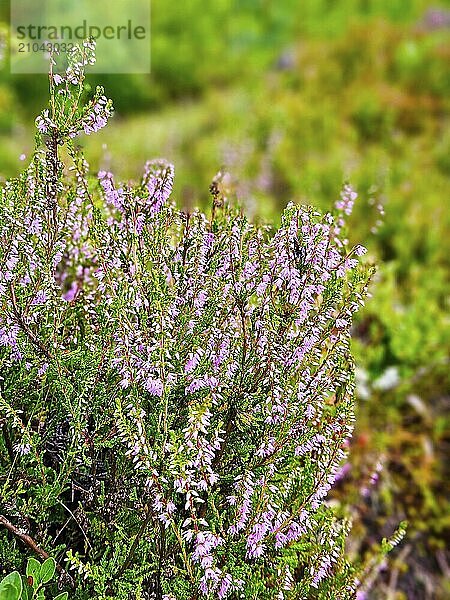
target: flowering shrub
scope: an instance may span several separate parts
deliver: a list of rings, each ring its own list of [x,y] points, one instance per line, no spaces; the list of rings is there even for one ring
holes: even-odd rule
[[[349,247],[342,232],[357,195],[346,185],[334,212],[323,215],[308,207],[287,206],[279,230],[253,225],[223,197],[218,180],[212,181],[212,214],[179,212],[170,200],[174,174],[173,166],[161,160],[147,162],[141,182],[118,184],[109,171],[92,178],[85,159],[72,140],[80,132],[91,133],[104,126],[113,109],[99,88],[91,99],[85,98],[84,68],[94,60],[94,45],[88,41],[70,55],[66,74],[50,74],[50,105],[37,120],[37,147],[31,163],[21,176],[6,183],[1,192],[0,220],[1,468],[1,559],[10,569],[20,565],[26,549],[56,557],[63,582],[74,584],[74,598],[150,598],[188,600],[199,598],[355,598],[357,581],[342,548],[350,525],[339,518],[325,500],[344,458],[353,423],[353,365],[349,346],[352,317],[365,298],[371,270],[358,263],[364,247]]]

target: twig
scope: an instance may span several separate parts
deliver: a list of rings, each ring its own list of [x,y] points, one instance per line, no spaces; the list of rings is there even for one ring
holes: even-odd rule
[[[23,533],[18,529],[11,523],[2,515],[0,515],[0,524],[4,526],[8,531],[17,537],[22,541],[30,548],[39,556],[44,560],[50,557],[48,553],[41,549],[33,539],[28,535]]]
[[[12,534],[23,542],[27,546],[36,554],[42,559],[45,560],[50,557],[48,553],[44,550],[38,546],[34,539],[30,536],[22,532],[11,523],[2,515],[0,515],[0,524],[8,530]],[[74,583],[72,578],[70,576],[59,564],[56,564],[56,569],[59,574],[63,575],[68,578],[72,587],[74,587]]]
[[[73,513],[62,501],[58,500],[57,501],[58,503],[66,509],[80,529],[85,539],[87,544],[91,550],[93,552],[93,548],[83,528]]]
[[[152,513],[150,509],[139,530],[134,539],[127,556],[124,562],[119,569],[116,574],[115,579],[119,579],[129,567],[133,559],[134,554],[137,547],[152,517]]]

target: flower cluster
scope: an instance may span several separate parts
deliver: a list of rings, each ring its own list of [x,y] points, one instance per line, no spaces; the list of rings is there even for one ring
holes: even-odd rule
[[[84,94],[85,66],[95,64],[95,40],[87,40],[80,46],[75,46],[68,56],[68,66],[64,74],[50,72],[50,82],[53,101],[49,108],[44,109],[36,119],[36,127],[41,134],[48,135],[57,135],[60,141],[65,137],[70,139],[83,132],[88,135],[96,132],[106,125],[113,112],[112,103],[104,94],[100,86],[96,88],[94,96],[83,104],[82,99]],[[55,59],[51,57],[52,67],[56,65]]]

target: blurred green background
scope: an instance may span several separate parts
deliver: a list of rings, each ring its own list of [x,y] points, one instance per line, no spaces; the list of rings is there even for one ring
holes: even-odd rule
[[[109,168],[122,178],[137,178],[147,158],[162,156],[175,163],[176,171],[175,196],[181,207],[209,206],[208,184],[219,169],[229,173],[223,184],[255,218],[278,222],[280,210],[289,200],[328,208],[335,202],[343,181],[350,180],[361,196],[352,221],[350,237],[366,244],[379,266],[370,301],[356,324],[354,346],[358,367],[358,422],[348,466],[334,493],[334,499],[350,503],[354,526],[348,552],[363,556],[382,535],[389,535],[403,517],[410,523],[406,541],[399,547],[370,594],[370,599],[450,599],[450,369],[450,280],[450,1],[412,0],[230,0],[166,2],[152,1],[152,75],[97,76],[90,79],[92,86],[101,82],[116,105],[116,115],[109,126],[94,137],[81,140],[93,169]],[[9,75],[6,51],[0,73],[0,179],[15,175],[32,150],[34,117],[46,102],[47,77]],[[4,4],[0,13],[0,38],[7,35],[8,7]]]

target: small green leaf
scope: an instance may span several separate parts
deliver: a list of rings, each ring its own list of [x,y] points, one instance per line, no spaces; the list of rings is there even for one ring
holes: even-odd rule
[[[34,581],[35,580],[39,579],[39,576],[41,565],[39,561],[32,557],[31,556],[28,560],[26,570],[26,576],[28,577],[32,577]]]
[[[55,572],[56,568],[56,562],[52,557],[48,557],[40,567],[40,581],[44,584],[49,582],[52,578]]]
[[[22,581],[20,576],[18,572],[14,571],[5,577],[0,583],[0,600],[19,600],[22,592]]]
[[[67,600],[68,598],[68,592],[63,592],[54,598],[54,600]]]

